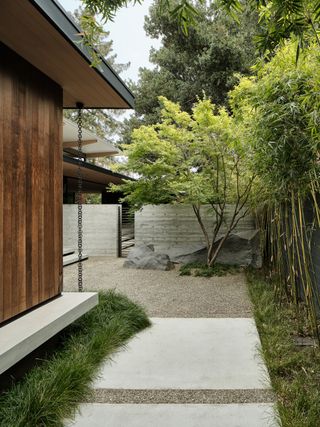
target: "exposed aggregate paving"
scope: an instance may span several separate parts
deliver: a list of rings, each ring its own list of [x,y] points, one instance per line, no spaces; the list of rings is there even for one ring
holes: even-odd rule
[[[270,390],[257,389],[235,390],[189,390],[174,389],[158,390],[145,390],[105,389],[96,389],[90,402],[117,404],[166,404],[215,404],[238,403],[270,403],[274,401],[274,393]]]
[[[245,277],[243,273],[219,277],[205,278],[179,275],[179,265],[171,271],[137,270],[123,268],[124,259],[107,257],[91,257],[83,263],[84,286],[85,290],[116,289],[144,307],[150,317],[203,318],[252,318],[252,308],[248,294]],[[142,390],[138,389],[94,389],[91,402],[114,404],[217,404],[240,403],[271,403],[275,401],[273,390],[267,389],[200,390],[168,389]],[[77,264],[64,268],[64,291],[73,291],[77,290]]]
[[[205,278],[179,275],[179,267],[171,271],[138,270],[122,268],[124,259],[120,258],[100,257],[91,257],[83,263],[84,286],[85,290],[115,289],[125,294],[134,301],[145,307],[150,317],[184,317],[223,318],[252,317],[252,310],[243,273],[218,277]],[[77,265],[75,264],[64,268],[64,291],[73,291],[77,290]]]

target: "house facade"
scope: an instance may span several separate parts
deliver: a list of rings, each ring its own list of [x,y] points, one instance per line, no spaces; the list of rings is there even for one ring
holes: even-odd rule
[[[21,321],[21,315],[26,315],[26,321],[32,317],[32,312],[45,304],[50,311],[50,304],[57,299],[63,300],[62,237],[63,169],[63,108],[75,108],[78,102],[89,108],[133,108],[133,96],[115,72],[102,60],[98,68],[90,67],[91,60],[90,53],[81,42],[80,30],[59,4],[53,0],[16,0],[2,2],[0,17],[0,233],[0,339],[3,352],[12,349],[5,330],[9,322],[12,335],[12,322]],[[39,341],[34,339],[33,347],[41,344],[46,337],[45,334]],[[21,357],[30,350],[30,346],[21,352]],[[0,372],[7,367],[0,364]],[[61,322],[60,329],[67,325]],[[53,331],[59,330],[59,325]]]

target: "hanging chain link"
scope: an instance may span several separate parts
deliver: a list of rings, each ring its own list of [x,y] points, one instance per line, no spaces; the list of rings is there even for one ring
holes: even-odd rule
[[[77,183],[77,189],[76,200],[78,207],[78,291],[81,292],[83,291],[83,274],[82,255],[83,233],[82,208],[82,189],[83,185],[82,178],[82,173],[81,169],[83,157],[82,146],[82,114],[83,104],[77,102],[78,116],[77,114],[78,137],[78,160]]]

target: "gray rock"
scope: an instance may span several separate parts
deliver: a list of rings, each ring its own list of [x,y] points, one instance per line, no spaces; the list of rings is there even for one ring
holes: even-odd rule
[[[223,264],[245,266],[251,266],[255,268],[260,268],[262,264],[260,249],[259,230],[247,230],[249,231],[236,232],[229,235],[222,248],[217,258],[217,262]],[[172,262],[180,263],[184,264],[192,262],[201,262],[205,263],[207,258],[207,248],[201,243],[197,244],[189,244],[173,246],[163,251],[168,254]],[[223,236],[219,236],[215,243],[215,249],[223,237]]]
[[[159,270],[163,270],[167,271],[172,269],[174,266],[167,254],[155,253],[153,245],[141,245],[136,247],[135,247],[129,252],[128,256],[123,265],[124,268],[146,269]]]
[[[146,245],[142,244],[143,245],[136,246],[131,249],[128,254],[127,259],[127,260],[139,258],[138,259],[154,254],[154,246],[151,244]]]
[[[207,255],[207,247],[202,243],[197,244],[189,244],[173,246],[165,250],[169,257],[172,262],[185,264],[193,262],[201,262],[206,263]]]
[[[237,232],[229,235],[222,248],[217,258],[217,262],[223,264],[246,266],[251,266],[257,268],[261,267],[261,260],[259,244],[260,243],[259,236],[259,230],[249,230],[247,231]],[[222,237],[214,244],[218,245]]]

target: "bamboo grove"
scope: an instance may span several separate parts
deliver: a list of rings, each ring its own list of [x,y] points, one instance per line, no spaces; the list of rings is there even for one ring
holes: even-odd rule
[[[295,55],[296,47],[292,42],[282,47],[270,62],[258,68],[256,77],[242,79],[231,95],[231,102],[234,116],[239,126],[243,128],[243,137],[247,140],[251,168],[257,176],[252,201],[262,233],[262,245],[264,256],[264,262],[275,285],[276,295],[280,303],[285,298],[295,305],[298,317],[302,314],[307,316],[309,329],[319,341],[320,278],[316,270],[317,258],[320,258],[320,247],[317,247],[317,238],[320,225],[319,196],[320,192],[319,173],[319,145],[320,57],[318,48],[312,47],[304,51],[297,64]]]
[[[319,158],[320,54],[316,45],[304,50],[297,63],[295,42],[288,42],[277,51],[269,62],[256,65],[252,77],[239,77],[239,83],[231,92],[229,98],[230,110],[216,108],[205,96],[195,104],[191,113],[184,112],[179,105],[159,96],[162,118],[158,124],[142,126],[132,133],[133,142],[127,148],[128,162],[121,167],[123,171],[136,173],[141,179],[126,182],[122,187],[127,202],[138,210],[143,204],[186,203],[192,206],[207,243],[209,267],[217,260],[217,252],[212,251],[216,235],[221,231],[222,223],[230,233],[243,213],[237,206],[253,209],[256,214],[261,233],[264,262],[276,286],[276,294],[280,302],[285,298],[296,306],[297,317],[306,314],[308,321],[308,328],[319,340],[320,298],[320,248],[316,248],[318,238],[320,247],[320,213],[318,202],[320,195]],[[203,226],[199,209],[210,205],[218,227],[211,234]],[[227,204],[234,204],[236,215],[233,223],[227,224],[224,208]],[[214,237],[210,244],[209,234]]]

